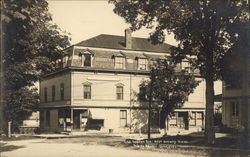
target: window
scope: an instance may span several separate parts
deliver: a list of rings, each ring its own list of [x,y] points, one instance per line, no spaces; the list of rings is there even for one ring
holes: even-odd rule
[[[142,86],[143,87],[139,87],[138,100],[141,101],[146,101],[146,87]]]
[[[116,94],[117,100],[123,100],[123,86],[117,86],[116,89]]]
[[[84,99],[91,99],[91,85],[84,85]]]
[[[78,57],[79,63],[80,61],[80,66],[84,65],[83,64],[83,57],[81,53],[79,53]]]
[[[63,67],[66,67],[67,65],[69,56],[67,55],[63,57]]]
[[[61,100],[64,100],[64,84],[62,82],[60,85],[60,96]]]
[[[234,77],[236,78],[232,77],[231,80],[230,80],[226,82],[225,81],[226,89],[230,90],[237,89],[241,88],[242,86],[241,78],[239,77]]]
[[[127,111],[125,110],[120,110],[120,126],[122,127],[126,127],[127,125]]]
[[[144,58],[139,58],[138,61],[138,70],[147,70],[147,60]]]
[[[84,54],[84,59],[85,57],[84,62],[84,66],[91,66],[91,54]]]
[[[46,126],[50,126],[50,111],[48,109],[46,112]]]
[[[202,119],[203,113],[201,112],[197,112],[196,115],[197,120],[198,119]]]
[[[188,61],[183,61],[181,64],[181,69],[183,70],[187,70],[185,71],[189,72],[190,66]]]
[[[64,109],[59,109],[58,112],[58,125],[59,127],[63,127],[64,125],[65,119],[64,121],[65,117],[64,119],[65,115]]]
[[[40,127],[44,127],[44,123],[45,125],[44,120],[44,111],[43,110],[39,112],[41,113],[39,114],[40,116]]]
[[[47,88],[45,86],[44,91],[44,101],[47,102]]]
[[[159,112],[158,110],[152,110],[151,113],[151,127],[154,128],[159,128],[160,127],[160,123],[159,125],[160,122],[160,118],[159,120],[160,117]]]
[[[55,101],[55,85],[53,85],[52,88],[52,101]]]
[[[190,117],[189,125],[192,126],[196,126],[196,112],[192,112],[188,114],[190,114],[189,117],[190,115],[189,119]]]
[[[239,116],[239,104],[236,102],[231,102],[231,106],[232,116]]]
[[[115,57],[115,68],[119,69],[123,69],[124,67],[124,57]]]

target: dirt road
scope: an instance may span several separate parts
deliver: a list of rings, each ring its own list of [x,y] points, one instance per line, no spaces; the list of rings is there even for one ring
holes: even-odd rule
[[[59,157],[106,157],[104,156],[111,157],[141,157],[139,156],[146,157],[172,157],[176,156],[181,157],[185,155],[177,155],[158,152],[154,152],[138,150],[133,150],[125,148],[116,147],[102,144],[93,142],[91,143],[85,143],[79,140],[68,139],[67,141],[63,140],[58,140],[36,139],[30,139],[32,140],[9,141],[1,141],[2,152],[0,156],[3,157]],[[184,156],[187,157],[187,155]]]

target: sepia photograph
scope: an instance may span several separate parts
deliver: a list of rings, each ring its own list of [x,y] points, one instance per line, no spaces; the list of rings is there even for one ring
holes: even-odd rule
[[[249,44],[250,26],[249,22],[250,12],[249,0],[2,0],[1,4],[0,85],[0,157],[184,157],[250,157],[250,49]]]

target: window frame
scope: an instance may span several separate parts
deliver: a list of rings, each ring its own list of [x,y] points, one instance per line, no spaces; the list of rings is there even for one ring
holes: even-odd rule
[[[84,67],[91,67],[92,66],[92,55],[90,53],[83,53],[84,57],[83,65]],[[89,60],[88,61],[86,60],[87,57],[86,57],[87,56],[89,57]],[[86,63],[88,63],[87,65]],[[86,64],[86,65],[85,64]]]
[[[128,125],[128,124],[127,121],[128,123],[127,116],[128,118],[127,114],[127,110],[120,110],[120,127],[127,127]],[[124,125],[123,122],[123,121],[125,121]]]
[[[121,85],[118,85],[116,86],[116,100],[123,100],[124,99],[124,86]],[[122,89],[119,91],[119,89]],[[122,91],[120,92],[120,91]]]
[[[50,110],[46,110],[45,115],[46,113],[45,118],[45,125],[46,127],[50,127]]]
[[[48,91],[47,87],[44,87],[44,102],[48,102]]]
[[[236,101],[231,101],[230,104],[232,111],[231,109],[232,116],[237,117],[239,117],[239,103]]]
[[[190,63],[187,61],[185,60],[181,62],[181,69],[187,71],[185,72],[190,72]]]
[[[148,62],[146,58],[138,58],[138,70],[147,70],[147,68]],[[144,66],[144,68],[142,68],[140,67]]]
[[[91,99],[92,95],[92,93],[91,84],[83,84],[83,98],[86,99]],[[89,91],[86,91],[87,88],[89,88]]]
[[[115,68],[116,69],[124,69],[125,67],[125,57],[121,56],[115,56],[114,60]]]
[[[52,96],[51,100],[54,101],[56,100],[56,86],[55,85],[51,85],[53,86],[51,87],[52,89],[52,93],[51,91]]]
[[[60,86],[60,100],[64,100],[65,92],[64,83],[61,83]]]

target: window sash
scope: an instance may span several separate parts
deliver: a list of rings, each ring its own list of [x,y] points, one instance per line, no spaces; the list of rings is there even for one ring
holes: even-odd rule
[[[55,86],[53,84],[52,89],[52,101],[55,101]]]
[[[117,100],[122,100],[123,98],[123,87],[119,86],[117,86],[116,89]]]
[[[236,102],[231,102],[232,110],[232,116],[239,116],[239,104]]]
[[[46,126],[50,126],[50,111],[47,110],[46,113]]]
[[[45,86],[44,91],[44,100],[46,103],[48,99],[46,98],[48,98],[47,95],[47,88]]]
[[[89,85],[84,85],[84,99],[91,99],[91,86]]]
[[[60,92],[61,100],[64,100],[64,86],[63,82],[60,86]]]
[[[123,127],[127,126],[127,111],[125,110],[120,110],[120,126]]]
[[[121,68],[122,70],[124,63],[124,58],[122,57],[116,57],[115,60],[115,67],[117,68]]]
[[[141,70],[146,70],[147,63],[146,59],[138,59],[138,69]]]
[[[89,54],[84,54],[85,59],[84,62],[84,66],[91,66],[91,55]]]

